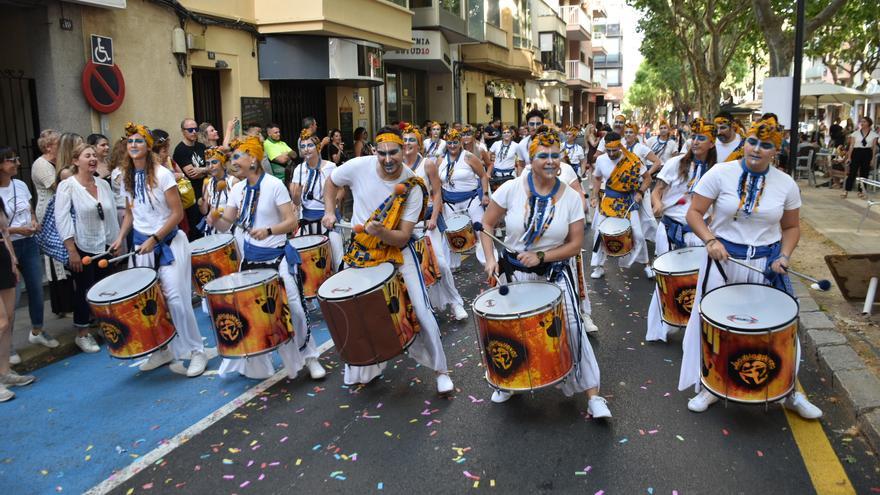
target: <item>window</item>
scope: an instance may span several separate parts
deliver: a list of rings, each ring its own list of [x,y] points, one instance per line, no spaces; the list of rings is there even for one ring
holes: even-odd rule
[[[606,27],[606,35],[609,36],[620,36],[620,26],[619,22],[614,24],[607,24]]]
[[[500,0],[486,0],[485,4],[486,8],[486,22],[500,28],[501,24],[501,19]]]
[[[388,0],[391,2],[400,6],[404,8],[409,8],[408,4],[408,0]]]
[[[371,46],[357,45],[358,63],[358,75],[362,77],[379,78],[380,80],[383,76],[382,50]]]
[[[531,16],[529,4],[529,0],[514,0],[516,8],[513,20],[513,44],[515,48],[531,48]]]
[[[539,39],[542,64],[545,70],[554,70],[564,72],[565,48],[565,39],[556,33],[539,33]]]
[[[461,0],[440,0],[440,7],[445,10],[456,16],[461,17]]]
[[[432,7],[433,5],[433,0],[410,0],[410,8],[412,9],[417,8]]]
[[[606,71],[606,78],[608,86],[621,86],[620,75],[620,69],[611,69]]]

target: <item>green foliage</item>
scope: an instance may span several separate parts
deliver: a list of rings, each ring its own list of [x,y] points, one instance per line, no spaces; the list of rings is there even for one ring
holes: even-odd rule
[[[806,43],[805,54],[821,60],[828,68],[836,84],[841,79],[848,79],[851,85],[855,76],[861,72],[863,78],[857,89],[864,89],[870,81],[872,72],[880,66],[880,16],[875,5],[869,5],[869,2],[849,1],[825,24],[818,28]]]

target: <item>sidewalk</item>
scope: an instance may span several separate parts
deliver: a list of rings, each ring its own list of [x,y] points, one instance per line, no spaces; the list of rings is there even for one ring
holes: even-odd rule
[[[74,342],[76,331],[73,326],[72,313],[61,319],[51,312],[51,305],[47,299],[44,303],[44,332],[58,340],[60,345],[56,348],[52,349],[39,345],[33,345],[28,340],[31,326],[25,293],[23,294],[21,304],[15,309],[15,321],[12,338],[14,350],[18,352],[22,359],[22,363],[14,367],[19,372],[32,370],[81,352]]]

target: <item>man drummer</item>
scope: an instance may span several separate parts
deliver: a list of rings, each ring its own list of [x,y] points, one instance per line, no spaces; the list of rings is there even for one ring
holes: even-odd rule
[[[715,117],[713,122],[716,128],[717,136],[715,145],[718,163],[722,163],[732,161],[737,161],[743,157],[743,147],[744,141],[742,137],[736,132],[735,121],[732,115],[726,111],[721,111]]]
[[[260,164],[263,157],[263,147],[258,137],[249,137],[244,140],[231,142],[233,163],[245,172],[245,179],[233,186],[222,215],[215,219],[210,214],[207,219],[218,229],[223,231],[233,224],[243,232],[243,251],[241,269],[266,269],[277,271],[284,284],[295,338],[279,347],[277,351],[285,365],[289,377],[293,378],[303,366],[307,367],[313,380],[322,378],[327,374],[318,360],[319,354],[310,333],[304,309],[298,273],[300,260],[298,253],[287,241],[286,235],[297,230],[298,218],[288,192],[279,178],[264,172]],[[222,361],[220,373],[237,371],[251,378],[266,378],[275,372],[269,354],[245,359]]]
[[[502,138],[491,145],[490,152],[491,162],[488,171],[490,182],[495,183],[502,182],[514,177],[516,172],[517,147],[517,143],[513,141],[513,129],[508,127],[503,130],[501,134]]]
[[[427,206],[427,198],[424,183],[415,173],[403,164],[403,140],[398,128],[383,127],[376,137],[376,155],[354,158],[335,170],[326,185],[324,194],[325,210],[323,225],[330,230],[336,225],[336,197],[339,187],[348,186],[352,191],[354,203],[352,224],[363,225],[363,232],[354,233],[351,245],[343,260],[354,269],[372,266],[385,262],[392,262],[402,275],[416,316],[421,327],[421,331],[407,350],[408,354],[419,363],[435,371],[438,394],[452,393],[454,386],[448,375],[447,362],[440,338],[440,330],[432,312],[412,242],[414,226],[422,219]],[[368,383],[383,372],[386,362],[370,366],[354,366],[346,364],[344,380],[346,384]],[[398,185],[403,185],[403,194],[399,193]]]
[[[658,125],[658,134],[649,138],[646,143],[647,147],[659,158],[660,162],[664,164],[673,157],[679,155],[680,150],[675,139],[671,136],[669,122],[664,118],[660,118]]]
[[[531,160],[529,153],[529,146],[539,127],[543,125],[544,119],[544,113],[536,108],[527,113],[526,118],[529,135],[519,141],[516,151],[517,156],[516,163],[517,176],[519,175],[526,166],[530,164]]]
[[[648,264],[648,252],[640,216],[640,206],[650,180],[650,176],[646,167],[638,157],[630,152],[623,146],[620,135],[615,132],[606,134],[604,141],[607,152],[597,158],[593,174],[593,191],[591,197],[591,206],[596,209],[596,219],[594,223],[594,252],[590,262],[593,269],[590,278],[599,279],[605,275],[604,265],[607,258],[607,253],[599,238],[603,220],[607,218],[624,218],[629,220],[633,239],[633,247],[630,253],[618,259],[619,267],[628,268],[635,262]],[[605,191],[600,202],[598,198],[603,181],[605,185]]]

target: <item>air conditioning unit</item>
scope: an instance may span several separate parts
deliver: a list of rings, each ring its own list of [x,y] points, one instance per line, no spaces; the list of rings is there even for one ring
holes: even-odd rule
[[[187,33],[186,38],[187,49],[190,51],[205,50],[206,46],[205,40],[205,36],[191,33]]]

